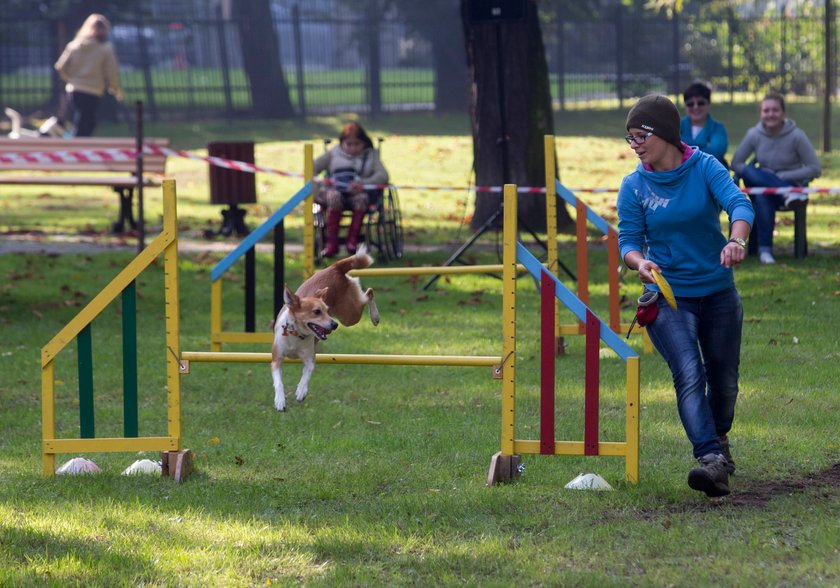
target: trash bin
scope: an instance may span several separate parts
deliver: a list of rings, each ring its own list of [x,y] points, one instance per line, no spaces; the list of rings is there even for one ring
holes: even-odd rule
[[[218,233],[227,236],[235,232],[239,235],[246,235],[249,231],[244,221],[246,211],[237,207],[241,204],[257,203],[255,173],[230,169],[210,164],[209,169],[210,199],[211,204],[226,205],[227,209],[222,211],[222,225]],[[249,163],[254,163],[254,141],[216,141],[208,144],[208,152],[210,156]]]

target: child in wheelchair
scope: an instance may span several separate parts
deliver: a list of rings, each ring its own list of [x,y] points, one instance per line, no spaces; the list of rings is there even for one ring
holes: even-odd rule
[[[321,255],[326,258],[336,257],[339,249],[339,232],[343,210],[348,209],[353,212],[345,243],[348,254],[355,254],[364,217],[370,201],[380,197],[382,190],[365,190],[363,185],[368,184],[385,185],[389,180],[389,175],[381,161],[378,150],[374,148],[371,139],[359,123],[350,123],[344,126],[339,137],[339,145],[328,150],[314,161],[314,172],[316,176],[326,170],[329,181],[322,184],[315,197],[316,202],[325,209],[326,243]]]

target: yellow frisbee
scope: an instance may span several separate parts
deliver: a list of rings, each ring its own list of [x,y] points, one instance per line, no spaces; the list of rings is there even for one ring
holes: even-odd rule
[[[677,305],[672,289],[666,279],[658,272],[654,270],[650,270],[656,283],[669,306],[676,311]]]

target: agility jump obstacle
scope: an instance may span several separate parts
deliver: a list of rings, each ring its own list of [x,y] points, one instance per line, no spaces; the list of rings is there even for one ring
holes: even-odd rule
[[[507,185],[504,191],[505,202],[503,263],[499,265],[437,267],[371,268],[351,272],[356,276],[387,276],[488,273],[501,271],[503,286],[502,356],[460,356],[316,354],[316,364],[357,364],[492,367],[494,377],[502,380],[502,450],[492,457],[488,481],[490,485],[516,477],[519,454],[625,456],[625,478],[635,484],[638,480],[638,430],[639,368],[638,355],[556,278],[551,274],[516,240],[517,210],[517,186]],[[516,351],[516,274],[524,269],[540,281],[544,292],[542,304],[542,331],[541,437],[539,441],[516,440],[514,431]],[[555,304],[561,302],[584,322],[587,336],[585,418],[584,441],[559,441],[554,439],[554,330],[556,322]],[[627,363],[626,438],[625,442],[601,442],[598,437],[598,365],[601,339]],[[184,373],[189,373],[191,362],[269,363],[272,355],[267,352],[221,352],[217,347],[209,352],[184,351],[181,356]],[[213,307],[218,310],[212,331],[211,344],[252,342],[269,343],[273,340],[273,333],[227,333],[219,338],[221,319],[221,286],[214,286],[219,303]],[[219,278],[246,250],[244,246],[232,252],[218,264],[211,275]],[[307,186],[280,208],[283,216],[312,193]],[[311,241],[307,242],[307,232],[311,227],[308,222],[304,227],[304,252],[312,251]],[[265,225],[275,221],[273,214]],[[306,203],[305,210],[312,208]]]
[[[488,483],[493,484],[515,477],[518,454],[624,456],[627,481],[638,482],[638,419],[639,373],[638,355],[630,348],[536,260],[516,238],[517,214],[517,193],[515,184],[504,186],[504,249],[502,265],[451,267],[445,274],[503,272],[502,356],[456,356],[316,354],[316,362],[326,363],[492,367],[494,376],[502,380],[501,451],[492,457]],[[181,453],[180,400],[180,375],[190,373],[190,362],[270,362],[271,353],[180,352],[177,256],[177,227],[174,180],[164,182],[164,231],[144,252],[139,255],[81,312],[42,350],[43,461],[45,475],[54,475],[55,454],[79,451],[91,452],[145,451],[154,450]],[[89,323],[121,292],[130,300],[133,290],[130,286],[136,278],[162,251],[165,257],[166,345],[169,435],[165,437],[134,437],[135,424],[127,425],[124,438],[93,439],[92,408],[92,356],[89,350]],[[542,309],[552,308],[560,300],[587,325],[587,387],[584,442],[554,440],[553,367],[553,336],[541,346],[552,356],[551,362],[543,355],[542,365],[546,370],[541,388],[541,440],[520,440],[515,437],[516,345],[516,272],[524,267],[544,285]],[[608,345],[627,363],[627,395],[626,440],[622,442],[601,442],[598,437],[598,356],[599,340]],[[55,439],[54,358],[74,336],[79,340],[80,401],[83,425],[80,439]],[[441,267],[395,268],[359,270],[358,275],[410,275],[440,273]],[[554,332],[555,315],[546,311],[549,316],[542,318],[542,332]],[[311,182],[291,200],[299,202],[311,195]],[[126,391],[133,387],[129,380]]]
[[[188,474],[190,457],[188,450],[182,450],[179,373],[180,333],[178,287],[176,190],[174,180],[164,180],[163,185],[164,220],[162,233],[126,267],[41,350],[42,387],[42,462],[44,476],[55,475],[55,454],[83,452],[122,452],[163,451],[164,472]],[[136,279],[162,252],[164,256],[165,338],[168,431],[166,436],[152,437],[139,437],[138,413]],[[124,436],[120,438],[95,438],[93,379],[92,322],[119,295],[122,303],[122,335]],[[74,339],[77,347],[79,386],[80,434],[76,439],[57,439],[55,416],[55,359]]]

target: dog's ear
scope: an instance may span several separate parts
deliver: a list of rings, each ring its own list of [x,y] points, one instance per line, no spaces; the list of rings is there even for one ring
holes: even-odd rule
[[[329,287],[325,287],[315,291],[315,297],[325,300],[329,289]]]
[[[284,302],[290,307],[295,307],[299,306],[300,302],[300,298],[289,289],[288,285],[285,285],[284,290]]]

